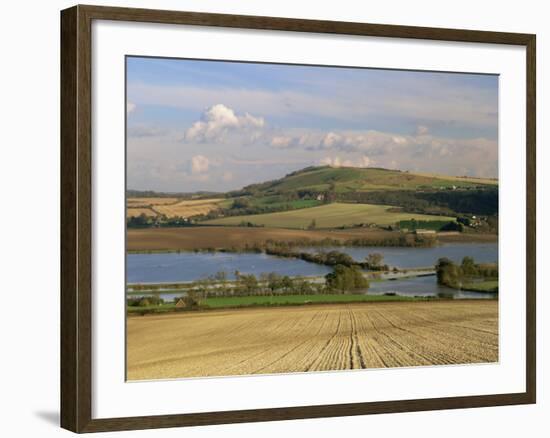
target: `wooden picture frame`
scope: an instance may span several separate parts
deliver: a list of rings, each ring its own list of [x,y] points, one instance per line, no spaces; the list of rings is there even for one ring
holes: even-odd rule
[[[359,415],[536,403],[536,353],[535,228],[536,206],[535,196],[536,80],[535,75],[536,35],[526,34],[310,20],[283,18],[88,6],[76,6],[61,12],[61,427],[76,432],[91,432],[219,424]],[[527,201],[526,332],[526,391],[521,393],[374,402],[170,415],[99,419],[92,419],[92,255],[92,214],[92,158],[91,154],[92,106],[91,75],[92,63],[91,28],[93,20],[105,20],[302,32],[497,44],[525,46],[526,50],[526,89]]]

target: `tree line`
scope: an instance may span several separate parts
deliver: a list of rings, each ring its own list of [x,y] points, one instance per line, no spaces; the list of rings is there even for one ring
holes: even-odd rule
[[[357,261],[348,254],[335,250],[314,252],[296,251],[289,247],[281,246],[270,246],[265,249],[265,254],[281,257],[299,259],[308,262],[333,267],[339,265],[347,267],[356,267],[360,269],[364,269],[380,271],[387,271],[390,269],[388,265],[383,263],[383,255],[379,253],[373,253],[368,255],[364,261]]]
[[[369,286],[368,280],[363,274],[362,270],[356,265],[352,266],[336,265],[331,273],[327,274],[324,278],[324,283],[304,278],[295,278],[273,272],[269,273],[262,273],[260,276],[235,272],[235,280],[229,280],[226,272],[221,271],[207,278],[195,282],[187,289],[182,291],[183,295],[173,297],[174,304],[183,299],[188,307],[206,298],[236,296],[302,295],[343,294],[349,294],[366,291]],[[127,306],[138,307],[156,306],[164,304],[164,300],[156,294],[145,296],[127,297]]]
[[[482,189],[478,188],[437,191],[432,190],[426,191],[400,190],[391,191],[355,192],[337,193],[337,200],[399,206],[409,212],[417,213],[441,215],[471,214],[492,216],[498,214],[498,188],[491,187]]]

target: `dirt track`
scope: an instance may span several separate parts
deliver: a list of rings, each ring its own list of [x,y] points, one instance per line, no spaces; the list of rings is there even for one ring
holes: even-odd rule
[[[133,380],[184,377],[234,375],[409,366],[494,362],[498,360],[498,301],[472,301],[459,301],[396,303],[376,303],[341,305],[324,305],[180,313],[155,316],[129,317],[127,324],[127,349],[128,379]]]

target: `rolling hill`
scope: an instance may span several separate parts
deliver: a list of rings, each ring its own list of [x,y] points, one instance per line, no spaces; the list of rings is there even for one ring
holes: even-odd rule
[[[274,194],[308,190],[318,192],[332,190],[337,193],[354,192],[400,190],[414,191],[435,189],[439,190],[448,188],[469,189],[480,187],[495,187],[499,181],[490,179],[421,174],[380,168],[355,168],[323,166],[319,167],[310,167],[291,173],[280,179],[247,186],[239,191],[229,193],[230,197],[246,194],[257,196],[266,196]]]
[[[156,219],[141,219],[131,226],[137,227],[159,225],[159,220],[166,226],[179,225],[168,219],[191,218],[196,224],[232,226],[247,225],[282,228],[305,229],[314,221],[317,228],[331,228],[368,225],[387,226],[410,220],[436,222],[454,221],[458,215],[483,215],[495,218],[498,214],[498,180],[490,179],[423,174],[379,168],[357,168],[320,166],[306,168],[290,173],[279,179],[250,185],[238,190],[215,196],[187,194],[187,198],[142,198],[138,196],[128,200],[134,202],[127,207],[147,207],[157,214]],[[145,205],[141,200],[159,199],[158,205]],[[135,209],[137,215],[147,212]],[[143,192],[149,196],[151,192]]]

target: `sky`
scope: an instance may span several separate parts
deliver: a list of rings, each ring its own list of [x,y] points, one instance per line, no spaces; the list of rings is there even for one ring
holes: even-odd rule
[[[354,68],[127,57],[127,185],[129,189],[180,192],[234,190],[253,183],[279,178],[290,172],[312,165],[327,165],[343,167],[378,167],[440,174],[498,177],[498,76],[490,75]]]

